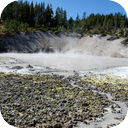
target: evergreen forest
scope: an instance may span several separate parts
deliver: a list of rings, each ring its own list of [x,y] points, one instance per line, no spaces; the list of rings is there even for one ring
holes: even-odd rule
[[[99,14],[90,14],[87,18],[86,16],[86,12],[83,12],[83,17],[81,18],[80,19],[79,14],[76,14],[76,19],[73,19],[71,16],[68,20],[67,17],[67,11],[62,8],[58,7],[57,8],[54,15],[54,13],[51,4],[45,5],[45,3],[43,2],[34,5],[32,1],[30,4],[27,0],[23,2],[22,0],[20,1],[16,1],[11,3],[7,6],[6,6],[1,15],[0,24],[0,33],[3,34],[13,34],[16,32],[30,32],[38,30],[45,31],[53,32],[56,34],[61,31],[65,31],[81,33],[81,35],[84,33],[93,34],[97,34],[101,33],[103,37],[107,34],[114,35],[122,37],[127,37],[128,35],[128,18],[124,15],[119,12],[112,14],[112,13],[108,15]]]

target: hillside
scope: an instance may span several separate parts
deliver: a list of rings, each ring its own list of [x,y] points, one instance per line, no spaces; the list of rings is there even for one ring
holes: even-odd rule
[[[116,39],[112,41],[108,41],[107,39],[111,37],[110,35],[104,36],[98,35],[98,34],[90,36],[86,34],[82,35],[84,36],[82,38],[81,35],[76,33],[73,33],[61,32],[56,35],[56,34],[48,32],[37,31],[35,32],[27,33],[23,32],[19,34],[18,33],[13,36],[7,36],[9,37],[4,36],[0,38],[2,39],[0,41],[1,47],[0,52],[9,52],[28,53],[33,53],[42,51],[43,52],[68,52],[84,54],[103,56],[123,57],[128,57],[128,50],[127,45],[125,45],[121,43],[125,38]]]

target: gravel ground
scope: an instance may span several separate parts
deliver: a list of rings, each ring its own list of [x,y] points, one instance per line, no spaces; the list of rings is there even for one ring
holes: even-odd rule
[[[62,76],[57,75],[51,76],[47,75],[47,76],[30,75],[8,74],[1,73],[0,76],[0,83],[1,87],[0,92],[1,96],[0,97],[1,106],[2,110],[1,111],[5,120],[10,124],[19,127],[56,127],[54,128],[62,127],[69,128],[75,126],[80,122],[82,122],[86,124],[88,124],[93,121],[98,121],[98,117],[101,121],[102,119],[106,112],[105,108],[115,104],[115,103],[112,102],[108,100],[106,96],[102,94],[95,93],[89,89],[81,89],[77,87],[75,88],[71,85],[70,81],[75,81],[76,83],[76,80],[71,77],[67,78],[65,78]],[[115,107],[115,108],[118,107],[117,103]]]

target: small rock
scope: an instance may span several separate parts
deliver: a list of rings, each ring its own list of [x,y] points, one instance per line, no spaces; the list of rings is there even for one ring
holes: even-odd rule
[[[15,66],[10,69],[15,69],[19,70],[23,68],[22,66]]]
[[[27,65],[26,69],[27,68],[34,68],[30,65],[31,64]]]
[[[56,124],[55,125],[54,123],[53,128],[62,128],[62,124],[58,123]]]
[[[8,113],[7,116],[12,117],[14,117],[15,114],[13,113]]]

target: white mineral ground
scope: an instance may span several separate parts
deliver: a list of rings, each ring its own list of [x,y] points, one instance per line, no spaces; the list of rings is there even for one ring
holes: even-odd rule
[[[21,66],[25,66],[28,64],[32,65],[33,66],[41,66],[53,68],[65,70],[72,71],[72,70],[81,71],[82,74],[85,71],[83,70],[94,69],[98,69],[92,71],[105,73],[110,72],[112,73],[111,70],[112,69],[115,71],[114,74],[117,70],[120,74],[124,74],[125,75],[128,69],[127,67],[128,65],[128,59],[126,58],[116,58],[112,57],[94,56],[90,56],[85,54],[81,54],[65,53],[66,54],[58,53],[48,53],[50,54],[42,53],[25,54],[15,53],[7,53],[3,54],[0,54],[0,57],[5,58],[13,58],[16,60],[10,59],[0,63],[2,68],[3,65],[5,68],[5,64],[11,67],[12,66],[17,66],[17,65]],[[19,63],[19,59],[22,62],[24,63]],[[109,69],[111,68],[108,69],[108,67],[113,67],[113,68]],[[97,70],[99,69],[103,69],[105,70]],[[107,68],[106,71],[104,68]],[[117,75],[119,75],[118,73]]]
[[[47,53],[30,53],[32,54],[24,53],[8,53],[0,54],[0,72],[11,72],[25,74],[39,73],[42,74],[59,74],[67,76],[68,75],[74,75],[74,70],[81,76],[86,75],[90,72],[97,75],[101,74],[105,74],[111,76],[125,77],[125,79],[128,75],[128,59],[126,58],[121,58],[107,57],[103,56],[103,54],[107,55],[108,57],[110,52],[111,56],[122,57],[128,57],[127,47],[122,47],[120,43],[120,40],[111,42],[105,42],[102,37],[102,39],[100,39],[95,36],[93,38],[87,37],[89,38],[83,38],[77,46],[77,47],[72,50],[65,53],[58,53],[58,52],[46,54]],[[108,107],[108,114],[106,114],[104,118],[105,119],[100,122],[93,122],[88,125],[81,123],[79,127],[81,128],[85,128],[85,126],[88,128],[98,127],[102,126],[103,128],[107,128],[107,124],[116,123],[120,123],[120,121],[119,120],[115,120],[114,117],[118,117],[122,115],[126,115],[127,110],[127,106],[122,102],[118,101],[113,101],[111,95],[105,93],[110,101],[112,101],[119,105],[121,107],[122,111],[121,113],[112,113],[110,109]],[[33,67],[31,71],[29,68],[26,68],[29,63]],[[20,66],[23,68],[19,69],[15,66]],[[93,56],[95,55],[102,55],[102,56]],[[88,43],[82,43],[84,42],[90,42]],[[108,37],[104,37],[106,38],[105,41]],[[78,54],[78,53],[82,53],[83,54]],[[73,51],[78,51],[76,52]],[[100,93],[102,92],[97,92]]]

